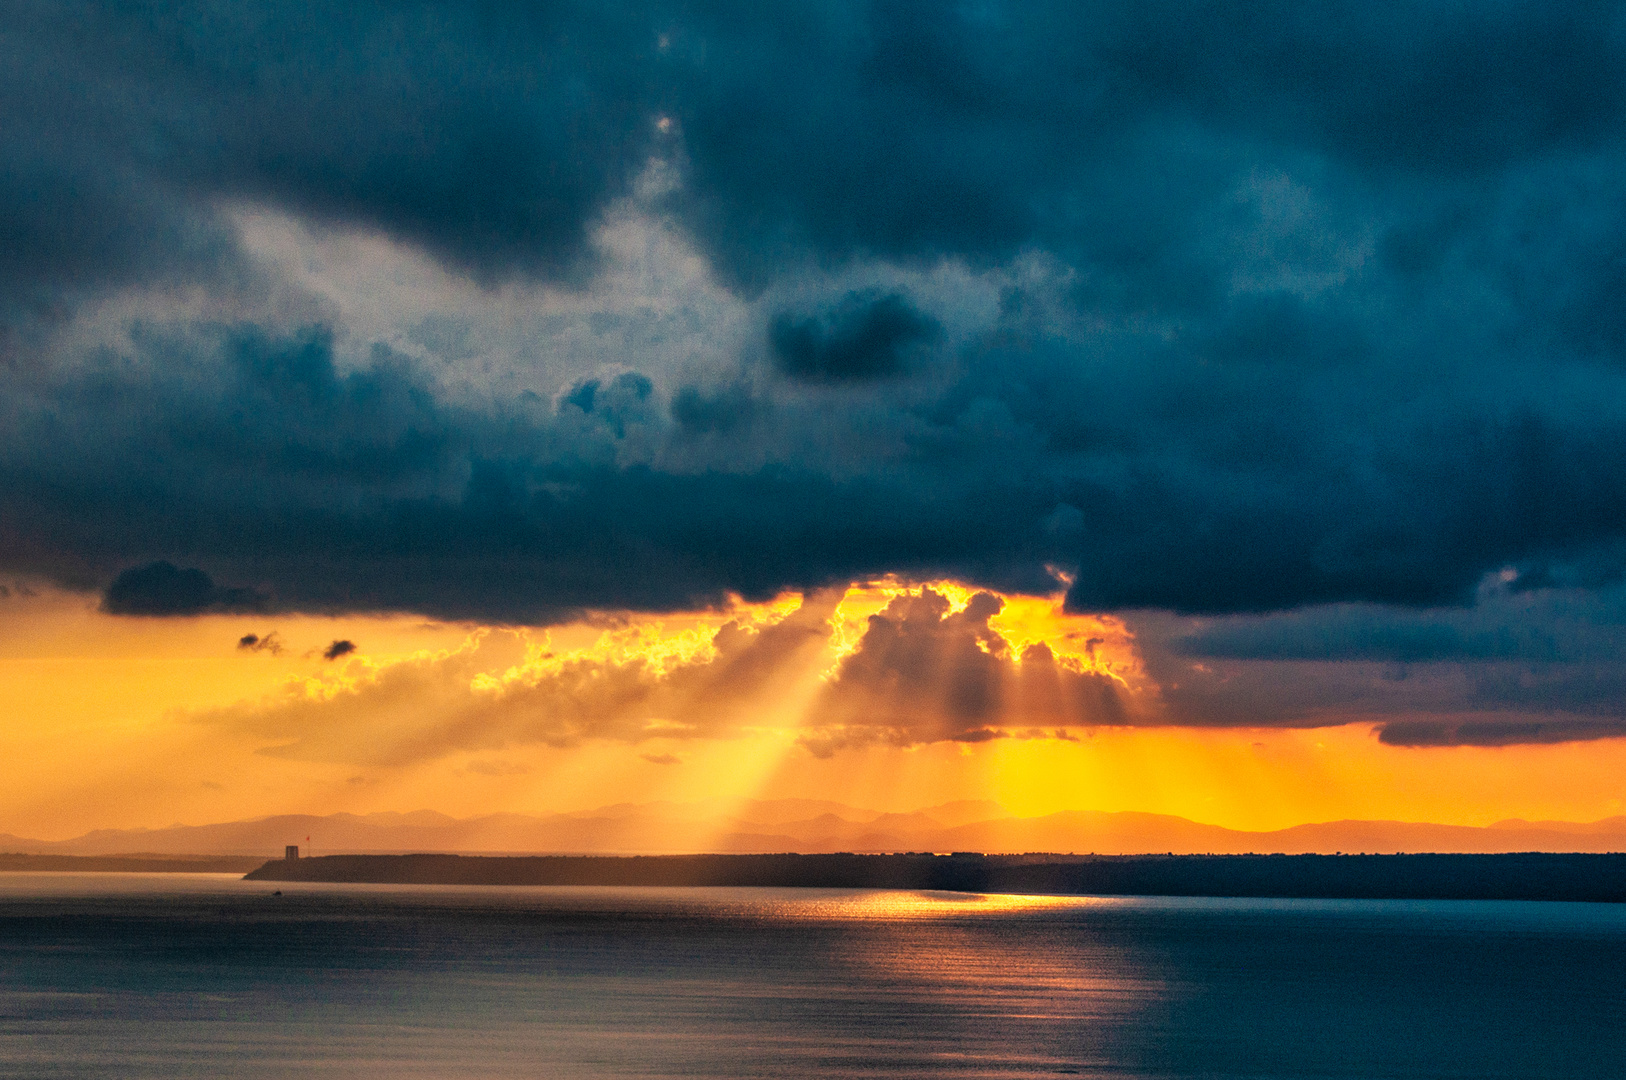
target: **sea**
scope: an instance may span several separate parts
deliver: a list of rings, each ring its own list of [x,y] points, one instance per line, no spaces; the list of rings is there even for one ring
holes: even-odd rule
[[[0,873],[0,1077],[30,1078],[678,1078],[942,1077],[1281,1078],[1626,1078],[1626,906],[1604,904],[1055,897],[784,889],[356,886],[246,882],[231,876]]]

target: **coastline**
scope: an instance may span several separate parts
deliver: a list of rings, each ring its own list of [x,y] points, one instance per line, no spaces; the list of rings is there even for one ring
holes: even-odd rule
[[[1457,900],[1467,899],[1626,902],[1626,854],[1183,855],[1085,856],[1035,853],[1007,855],[909,853],[905,854],[596,856],[592,855],[491,856],[435,854],[327,856],[272,860],[244,876],[253,881],[400,884],[728,886],[893,889],[1072,895],[1151,895],[1278,898]]]

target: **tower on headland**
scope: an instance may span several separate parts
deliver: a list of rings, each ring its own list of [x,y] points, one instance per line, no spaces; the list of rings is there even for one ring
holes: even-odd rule
[[[299,845],[286,845],[285,850],[285,859],[290,861],[299,859]]]

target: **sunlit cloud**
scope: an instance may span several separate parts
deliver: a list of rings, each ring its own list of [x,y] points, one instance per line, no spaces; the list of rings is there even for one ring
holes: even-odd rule
[[[568,748],[598,739],[635,745],[735,738],[754,732],[783,732],[816,756],[874,742],[904,747],[942,741],[975,743],[997,738],[1065,737],[1069,729],[1143,721],[1154,704],[1130,634],[1118,620],[1065,614],[1060,598],[1005,597],[952,582],[916,584],[890,580],[756,604],[736,602],[724,610],[669,617],[606,619],[590,642],[561,645],[586,627],[541,631],[474,630],[455,646],[376,661],[357,653],[336,669],[292,678],[275,695],[197,714],[196,722],[262,738],[262,753],[280,757],[400,766],[453,753],[540,744]],[[524,650],[517,662],[506,663],[490,649],[499,640]],[[645,760],[673,763],[675,754],[648,750]]]
[[[1622,812],[1619,782],[1626,738],[1532,746],[1394,745],[1374,730],[1402,715],[1320,707],[1305,721],[1269,714],[1267,726],[1212,722],[1247,711],[1223,711],[1200,728],[1170,718],[1170,686],[1179,709],[1193,708],[1182,664],[1203,663],[1247,699],[1274,681],[1277,698],[1313,682],[1323,697],[1357,685],[1326,681],[1324,661],[1245,660],[1169,653],[1167,630],[1143,618],[1102,620],[1057,610],[1053,598],[1008,594],[982,634],[970,586],[936,580],[931,602],[922,583],[883,579],[824,594],[673,616],[604,615],[547,629],[465,627],[410,618],[328,619],[214,614],[179,620],[130,619],[101,613],[94,598],[9,582],[0,635],[8,723],[0,726],[0,755],[26,763],[0,792],[0,833],[59,839],[96,827],[208,822],[289,812],[360,813],[425,807],[460,816],[586,810],[614,802],[705,802],[704,822],[685,827],[683,849],[708,849],[723,839],[731,807],[752,799],[826,799],[899,812],[970,799],[976,814],[1138,810],[1245,828],[1277,828],[1306,821],[1382,817],[1482,825],[1504,818],[1590,820]],[[1035,727],[1005,681],[997,737],[970,743],[951,736],[982,730],[917,723],[909,710],[842,665],[868,646],[873,676],[884,637],[865,638],[871,616],[883,616],[895,637],[978,641],[1010,661],[996,666],[1010,679],[1031,645],[1081,652],[1077,672],[1107,672],[1140,726]],[[564,673],[597,673],[576,685],[610,684],[617,664],[644,685],[625,716],[577,717],[572,731],[542,708],[577,704],[559,690]],[[738,701],[694,689],[756,668],[767,690]],[[862,724],[834,709],[863,691],[884,710]],[[337,638],[361,643],[360,653],[324,662],[319,649]],[[281,654],[238,648],[244,635],[286,641]],[[792,645],[776,651],[752,644],[776,627]],[[1420,675],[1382,685],[1417,693]],[[918,622],[924,602],[940,625]],[[830,756],[811,753],[822,737]]]

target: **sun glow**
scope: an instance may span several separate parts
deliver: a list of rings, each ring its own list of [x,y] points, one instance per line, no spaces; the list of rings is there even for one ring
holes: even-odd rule
[[[1144,688],[1145,677],[1133,637],[1121,620],[1109,615],[1084,615],[1065,612],[1064,594],[1041,596],[994,593],[1004,606],[989,619],[989,626],[1005,641],[1013,661],[1020,663],[1023,653],[1032,646],[1043,645],[1062,663],[1076,670],[1105,674],[1129,687]],[[947,599],[950,613],[962,612],[978,592],[992,592],[950,580],[914,582],[890,578],[847,587],[831,619],[834,666],[858,648],[870,617],[879,614],[898,597],[917,596],[927,589]]]
[[[1369,717],[1350,716],[1319,730],[1026,724],[1024,695],[1011,693],[966,742],[906,724],[863,732],[866,714],[829,713],[846,666],[859,659],[873,616],[897,622],[930,591],[962,616],[979,591],[959,582],[885,580],[690,613],[602,616],[548,628],[496,628],[409,619],[209,616],[173,620],[112,618],[84,597],[46,590],[8,600],[0,626],[0,674],[9,690],[0,757],[31,763],[0,790],[0,832],[55,839],[96,828],[226,820],[279,813],[434,809],[454,815],[575,811],[626,801],[704,802],[719,812],[753,798],[810,798],[900,812],[962,799],[991,800],[1024,817],[1073,810],[1137,810],[1256,830],[1338,818],[1389,818],[1481,825],[1505,817],[1590,820],[1622,812],[1626,739],[1531,747],[1414,749],[1378,743]],[[1059,597],[1002,596],[1000,610],[974,626],[991,666],[1015,679],[1042,645],[1062,669],[1106,677],[1131,702],[1156,704],[1158,692],[1131,631],[1116,618],[1066,613]],[[323,648],[338,638],[357,642],[357,652],[328,662]],[[696,824],[691,843],[703,849],[725,826]],[[237,645],[250,632],[279,646],[255,651]],[[574,709],[589,720],[561,724]]]

